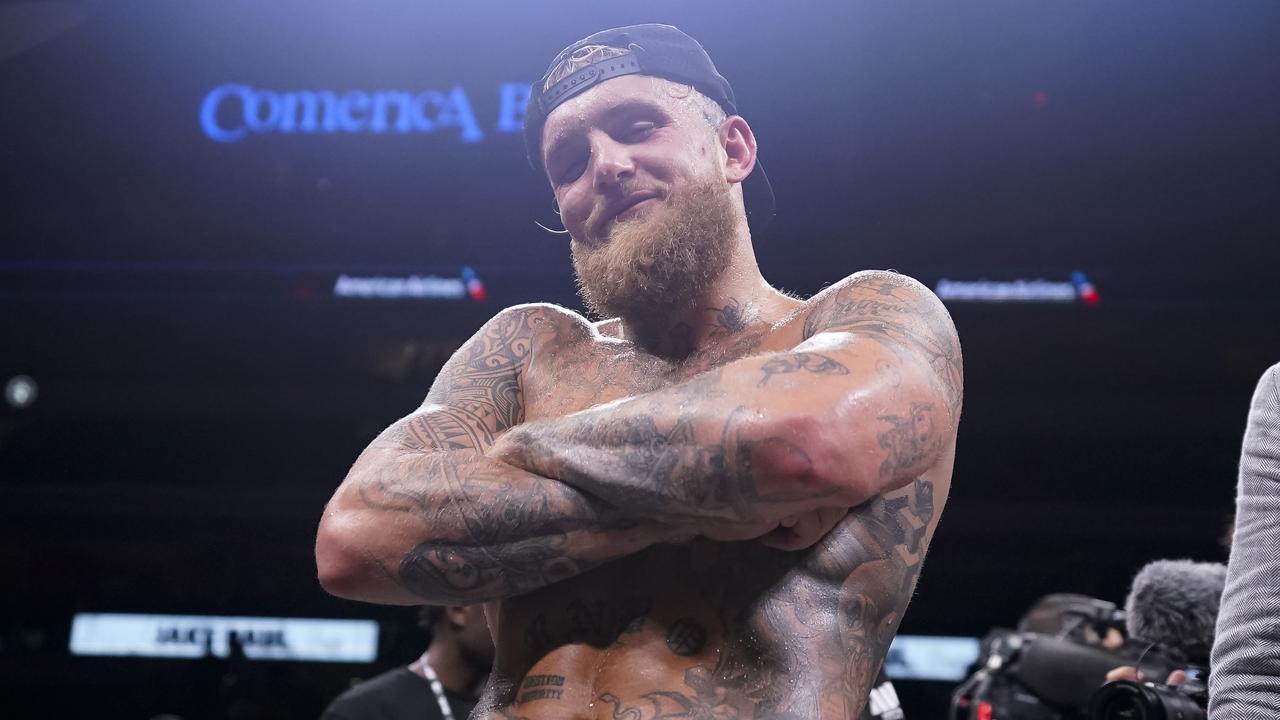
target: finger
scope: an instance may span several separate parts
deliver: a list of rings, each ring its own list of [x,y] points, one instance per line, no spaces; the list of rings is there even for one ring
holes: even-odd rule
[[[1187,681],[1188,677],[1186,672],[1182,670],[1174,670],[1169,676],[1166,684],[1173,686],[1181,685]]]
[[[798,519],[794,526],[791,528],[796,535],[807,538],[817,539],[821,526],[821,518],[817,512],[808,513]]]
[[[819,522],[814,518],[807,518],[801,520],[796,526],[787,530],[786,548],[790,550],[803,550],[814,546],[822,537],[824,533]]]
[[[1106,681],[1119,681],[1124,680],[1134,682],[1138,682],[1138,676],[1137,669],[1132,666],[1122,666],[1109,671],[1106,676]]]

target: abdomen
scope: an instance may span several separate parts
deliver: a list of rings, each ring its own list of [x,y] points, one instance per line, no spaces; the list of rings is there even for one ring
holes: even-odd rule
[[[834,717],[839,715],[806,711],[814,706],[819,667],[805,659],[832,656],[838,602],[829,602],[829,592],[819,592],[808,573],[798,567],[806,553],[779,553],[755,543],[697,543],[656,548],[537,593],[503,603],[498,615],[498,657],[490,689],[476,718],[644,720],[666,717],[702,717],[729,720]]]

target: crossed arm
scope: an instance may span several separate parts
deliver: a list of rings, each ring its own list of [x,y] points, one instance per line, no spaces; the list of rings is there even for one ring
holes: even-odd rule
[[[502,312],[461,349],[444,368],[422,408],[388,428],[359,458],[327,509],[316,540],[321,583],[334,594],[378,603],[475,602],[525,593],[658,543],[702,533],[725,539],[762,536],[786,517],[823,508],[848,508],[914,479],[932,464],[952,434],[960,411],[960,350],[946,312],[928,290],[897,274],[867,273],[854,276],[814,297],[805,319],[804,342],[789,351],[743,358],[676,385],[553,420],[523,422],[521,382],[535,348],[553,342],[566,325],[555,308],[528,306]]]

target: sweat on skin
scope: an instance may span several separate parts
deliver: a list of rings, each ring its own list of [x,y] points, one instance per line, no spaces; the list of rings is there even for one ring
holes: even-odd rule
[[[949,488],[962,393],[960,348],[945,308],[924,286],[894,272],[857,272],[803,302],[769,287],[756,265],[739,186],[753,168],[757,144],[745,120],[733,115],[710,127],[692,94],[653,77],[625,76],[606,81],[559,106],[547,119],[548,174],[573,244],[583,290],[619,315],[598,323],[554,305],[524,305],[501,311],[448,361],[419,409],[388,427],[361,455],[327,507],[316,541],[320,579],[329,592],[375,603],[486,603],[498,654],[479,717],[621,717],[856,718],[901,619]],[[608,272],[581,274],[583,256],[601,257]],[[695,242],[717,250],[699,257],[677,251]],[[639,302],[628,300],[652,287],[667,288]],[[618,287],[586,289],[609,275]]]

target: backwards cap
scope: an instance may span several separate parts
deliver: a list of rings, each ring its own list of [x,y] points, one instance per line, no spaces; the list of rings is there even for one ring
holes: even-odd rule
[[[540,80],[533,85],[524,120],[524,136],[529,160],[534,169],[546,173],[542,161],[542,132],[548,115],[563,102],[608,79],[631,74],[649,75],[689,85],[716,102],[729,115],[739,114],[731,85],[717,70],[703,47],[694,39],[672,25],[642,24],[603,30],[573,43],[558,53]],[[759,160],[743,185],[743,194],[749,222],[753,231],[761,231],[773,216],[775,208],[772,188]],[[606,46],[620,51],[598,57],[548,86],[547,79],[575,53],[586,46]]]

